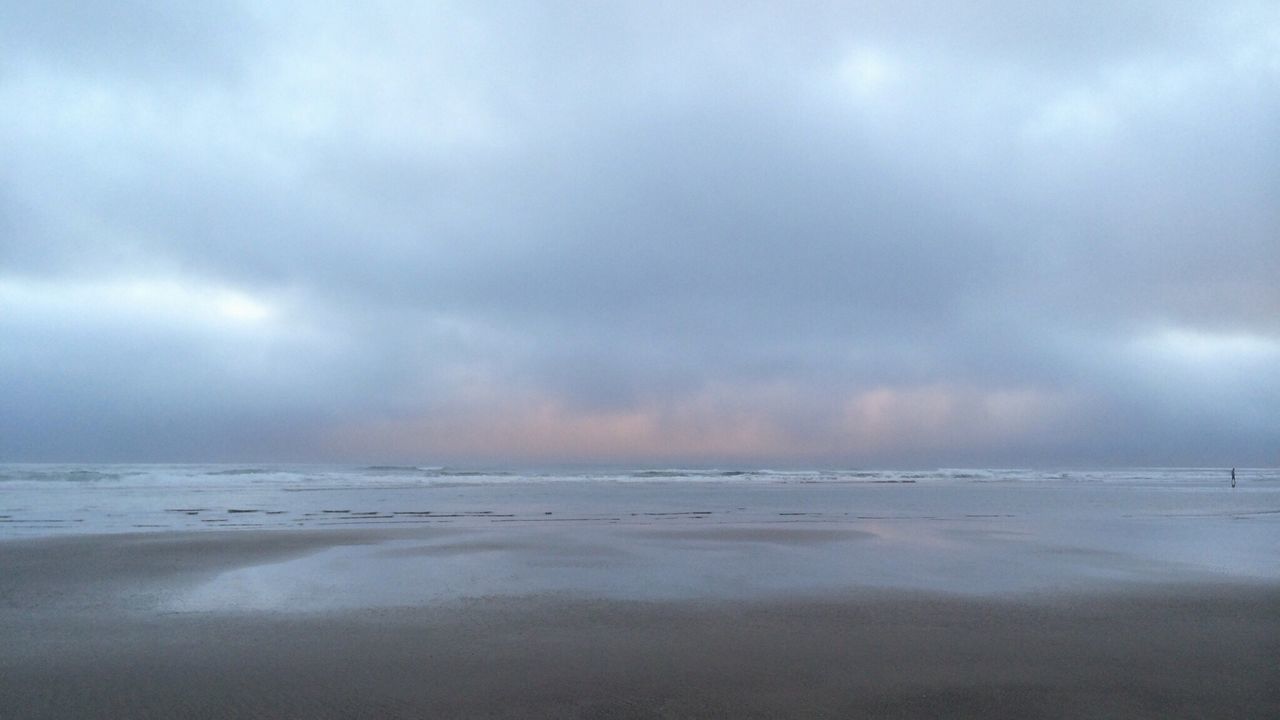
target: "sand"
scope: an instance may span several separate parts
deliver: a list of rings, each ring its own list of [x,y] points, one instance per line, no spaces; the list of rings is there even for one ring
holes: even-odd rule
[[[584,543],[575,530],[478,536],[442,528],[406,531],[313,531],[93,536],[0,542],[0,718],[348,718],[882,718],[1280,717],[1280,588],[1267,583],[1201,581],[1177,584],[1115,582],[1036,592],[982,594],[872,588],[799,592],[749,592],[636,599],[630,593],[522,592],[518,582],[486,597],[448,596],[423,602],[251,607],[236,605],[176,611],[191,594],[253,567],[290,583],[287,568],[336,551],[382,555],[381,582],[395,584],[396,572],[463,554],[481,558],[535,547],[542,556],[565,548],[614,546]],[[817,553],[867,542],[865,538],[771,528],[674,530],[650,552],[692,553],[688,543],[745,543]],[[599,555],[568,552],[564,563],[595,568]],[[342,563],[328,566],[327,588],[343,584]]]

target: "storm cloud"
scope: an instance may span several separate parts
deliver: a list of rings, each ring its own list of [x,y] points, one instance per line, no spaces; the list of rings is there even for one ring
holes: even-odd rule
[[[0,460],[238,460],[819,465],[1270,465],[1280,462],[1280,10],[1272,3],[740,3],[369,3],[346,9],[303,3],[206,2],[198,8],[141,0],[124,3],[3,3],[0,39]]]

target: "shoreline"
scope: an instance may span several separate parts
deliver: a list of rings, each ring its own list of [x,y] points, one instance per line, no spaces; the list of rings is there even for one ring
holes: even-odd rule
[[[595,597],[581,593],[524,593],[515,579],[504,594],[393,606],[374,604],[313,611],[235,607],[191,612],[163,611],[172,598],[253,567],[269,573],[343,547],[382,553],[386,545],[406,541],[466,548],[461,560],[502,555],[534,538],[550,542],[548,554],[589,573],[600,558],[574,551],[577,530],[506,534],[508,548],[473,541],[466,530],[191,533],[11,541],[0,544],[0,700],[4,718],[176,717],[695,718],[876,718],[1261,717],[1279,716],[1280,584],[1265,582],[1107,583],[1029,593],[964,594],[867,587],[838,592],[658,599]],[[457,558],[449,553],[393,553],[372,580],[396,583],[394,571]],[[661,546],[672,561],[687,553],[726,551],[696,535]],[[760,549],[779,538],[736,530],[723,544]],[[793,537],[796,552],[830,553],[823,537]]]

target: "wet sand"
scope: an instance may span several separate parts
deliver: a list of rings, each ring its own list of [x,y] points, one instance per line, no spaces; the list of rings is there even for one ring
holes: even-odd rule
[[[272,532],[87,537],[0,542],[0,718],[164,717],[389,718],[882,718],[1280,717],[1280,589],[1268,584],[1196,582],[1183,584],[1117,583],[1073,591],[981,595],[852,588],[844,592],[643,600],[570,593],[522,595],[517,586],[500,596],[303,612],[232,608],[172,613],[170,600],[240,567],[270,567],[343,545],[383,553],[381,542],[410,542],[422,552],[393,552],[390,568],[437,561],[433,552],[496,553],[542,538],[553,548],[577,537],[567,531],[535,536],[505,535],[502,544],[443,528],[408,532]],[[672,553],[688,552],[687,541],[793,543],[823,551],[833,536],[742,528],[693,532],[672,539]]]

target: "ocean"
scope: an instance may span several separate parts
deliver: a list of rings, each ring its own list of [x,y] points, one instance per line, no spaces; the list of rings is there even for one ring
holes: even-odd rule
[[[1237,469],[1238,487],[1231,489],[1230,468],[844,470],[692,469],[615,468],[563,471],[527,471],[416,466],[193,464],[4,464],[0,466],[0,538],[82,534],[245,529],[446,525],[476,527],[504,523],[571,522],[618,524],[764,522],[852,523],[870,518],[928,518],[958,521],[985,517],[1030,518],[1080,514],[1081,518],[1197,517],[1242,520],[1280,512],[1280,469]]]
[[[356,537],[315,554],[225,574],[177,604],[183,608],[278,605],[292,608],[411,604],[461,598],[530,593],[563,593],[658,599],[830,592],[860,588],[912,588],[945,592],[1010,593],[1111,583],[1280,582],[1280,470],[1239,468],[1232,488],[1229,468],[1058,470],[981,469],[885,470],[602,469],[586,471],[501,471],[409,466],[260,465],[0,465],[0,539],[111,535],[149,537],[334,531],[328,538]]]

